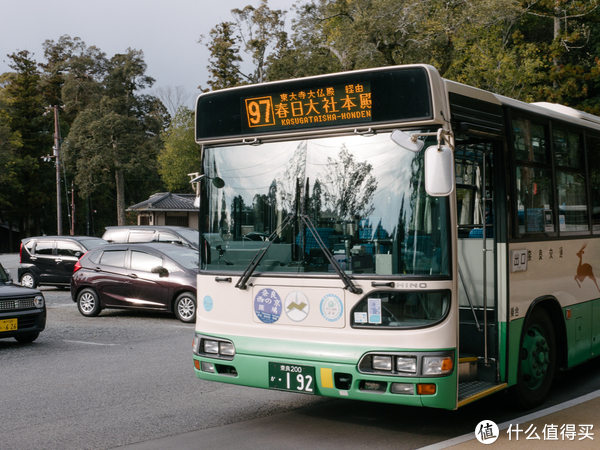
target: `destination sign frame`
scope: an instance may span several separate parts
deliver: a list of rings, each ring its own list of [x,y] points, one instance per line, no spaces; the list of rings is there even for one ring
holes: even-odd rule
[[[196,141],[200,143],[256,136],[267,136],[299,131],[340,129],[361,126],[372,126],[393,122],[429,120],[433,118],[432,98],[429,73],[422,66],[409,66],[366,70],[252,85],[215,91],[198,96],[196,112]]]

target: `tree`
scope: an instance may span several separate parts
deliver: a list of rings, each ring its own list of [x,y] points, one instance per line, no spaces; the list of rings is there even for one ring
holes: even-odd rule
[[[102,184],[114,185],[116,192],[118,225],[125,225],[125,175],[129,174],[138,179],[156,169],[156,157],[165,113],[163,105],[153,97],[137,93],[151,86],[155,80],[145,74],[146,66],[141,51],[128,49],[126,53],[113,56],[108,62],[106,72],[102,80],[92,91],[96,92],[87,107],[78,113],[67,139],[67,157],[69,162],[76,170],[75,180],[80,189],[80,195],[84,198]],[[70,92],[77,95],[77,89]]]
[[[190,93],[182,86],[174,86],[169,85],[163,86],[154,89],[153,95],[159,99],[165,106],[168,112],[171,117],[175,116],[177,112],[181,107],[185,107],[190,97]]]
[[[169,126],[162,134],[162,138],[164,145],[158,156],[159,172],[167,188],[171,191],[191,191],[188,174],[200,170],[201,163],[200,158],[200,148],[195,142],[194,129],[195,131],[194,120],[195,116],[194,111],[184,106],[178,109]]]
[[[210,57],[208,66],[210,77],[207,83],[212,91],[235,86],[241,84],[241,75],[239,63],[241,59],[237,45],[237,37],[234,35],[236,30],[236,25],[231,22],[222,22],[210,31],[210,35],[211,41],[205,45],[210,49]],[[200,90],[208,91],[209,89],[204,89],[199,85]],[[201,36],[199,43],[202,42],[203,37]]]
[[[284,30],[285,23],[284,21],[285,11],[277,10],[271,10],[268,6],[268,0],[262,0],[258,8],[248,5],[242,9],[234,9],[231,11],[237,22],[238,28],[241,33],[241,38],[245,46],[245,50],[251,54],[254,65],[254,73],[244,76],[252,83],[261,83],[268,80],[268,69],[267,65],[269,48],[276,47],[281,39],[285,39]]]
[[[11,181],[3,191],[3,195],[10,199],[10,203],[2,213],[3,219],[8,221],[11,225],[17,225],[28,236],[33,225],[36,233],[41,233],[42,229],[53,229],[52,223],[57,222],[46,220],[56,214],[50,194],[55,191],[54,172],[49,164],[42,165],[40,157],[50,152],[52,140],[53,121],[48,117],[44,117],[43,98],[39,85],[40,73],[32,54],[27,51],[20,51],[7,56],[10,58],[9,67],[15,71],[2,77],[1,99],[1,122],[4,137],[2,148],[4,163],[9,170],[8,176]]]

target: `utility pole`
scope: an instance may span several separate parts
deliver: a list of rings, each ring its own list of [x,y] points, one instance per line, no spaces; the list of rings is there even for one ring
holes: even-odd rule
[[[60,177],[60,159],[59,155],[60,143],[60,135],[59,120],[58,105],[55,105],[54,108],[55,130],[54,139],[55,143],[54,147],[54,151],[56,170],[57,203],[57,235],[63,235],[62,224],[61,192]]]
[[[71,191],[71,228],[70,233],[72,236],[75,235],[75,194],[74,183],[72,180]]]
[[[49,106],[44,109],[46,109],[45,116],[52,108],[54,112],[55,129],[54,138],[53,155],[48,155],[40,157],[46,162],[51,160],[51,158],[55,158],[56,174],[57,204],[57,235],[62,235],[63,231],[62,226],[62,217],[61,196],[60,159],[59,154],[61,137],[60,136],[59,115],[58,110],[59,106],[55,105],[54,107]]]

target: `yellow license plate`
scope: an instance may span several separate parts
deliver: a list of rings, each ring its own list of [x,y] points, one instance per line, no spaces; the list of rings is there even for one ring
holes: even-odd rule
[[[18,328],[18,320],[16,319],[8,319],[6,320],[0,320],[0,332],[17,330]]]

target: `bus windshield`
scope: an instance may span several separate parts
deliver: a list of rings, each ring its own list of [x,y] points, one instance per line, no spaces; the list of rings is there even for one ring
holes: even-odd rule
[[[270,245],[255,271],[282,273],[305,272],[334,273],[331,258],[346,273],[356,275],[420,275],[447,276],[449,272],[448,243],[448,199],[428,196],[424,189],[422,153],[413,153],[402,149],[391,140],[389,132],[369,136],[345,136],[219,147],[205,147],[203,153],[203,169],[207,180],[221,178],[225,184],[204,182],[201,204],[203,246],[202,269],[213,271],[244,271],[263,246]]]

